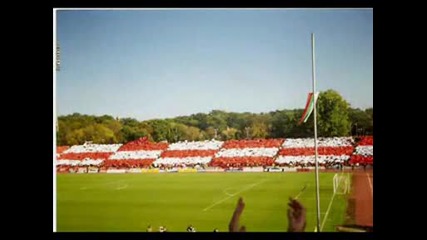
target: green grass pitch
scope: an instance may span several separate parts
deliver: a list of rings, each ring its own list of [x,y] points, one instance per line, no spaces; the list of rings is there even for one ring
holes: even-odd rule
[[[240,223],[245,226],[248,232],[285,232],[288,224],[286,215],[288,198],[298,194],[306,183],[307,189],[300,195],[299,199],[307,209],[307,226],[306,231],[314,231],[316,224],[316,211],[314,173],[284,173],[163,173],[127,174],[58,174],[56,187],[57,195],[57,231],[61,232],[78,231],[99,231],[103,232],[120,231],[132,232],[145,231],[148,225],[152,226],[154,231],[158,231],[158,226],[163,225],[171,232],[185,232],[188,225],[192,224],[198,232],[203,231],[212,232],[214,228],[218,228],[222,233],[228,231],[228,224],[237,202],[238,197],[242,196],[246,205]],[[345,195],[334,195],[332,179],[335,173],[319,173],[322,231],[335,231],[335,226],[344,223],[347,202]]]

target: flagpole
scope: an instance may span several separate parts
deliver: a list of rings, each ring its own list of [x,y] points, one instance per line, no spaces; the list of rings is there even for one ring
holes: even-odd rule
[[[311,34],[312,46],[312,84],[314,100],[314,110],[313,108],[314,114],[314,136],[315,158],[315,174],[316,196],[317,228],[317,232],[320,232],[320,203],[319,183],[318,162],[318,156],[317,135],[317,114],[316,107],[317,103],[316,94],[316,88],[315,67],[315,54],[314,52],[315,50],[314,33]]]

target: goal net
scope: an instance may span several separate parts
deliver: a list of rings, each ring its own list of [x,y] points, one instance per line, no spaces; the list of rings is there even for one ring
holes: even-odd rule
[[[339,174],[335,174],[333,178],[333,184],[334,194],[342,195],[343,194],[348,194],[350,191],[350,179],[348,175]]]

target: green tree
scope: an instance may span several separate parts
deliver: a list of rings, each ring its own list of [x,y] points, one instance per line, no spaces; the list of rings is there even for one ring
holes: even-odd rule
[[[263,122],[259,121],[257,122],[253,122],[250,127],[250,134],[251,138],[266,138],[268,135],[268,126]]]
[[[83,129],[75,129],[77,130],[70,131],[66,133],[66,143],[63,145],[76,145],[83,144],[85,141],[85,134]]]
[[[237,129],[233,128],[231,128],[227,127],[226,129],[221,132],[222,139],[225,140],[236,139],[236,135],[238,131]]]
[[[317,110],[318,130],[319,136],[327,137],[340,136],[348,136],[350,132],[351,123],[348,115],[349,105],[338,92],[330,89],[319,94],[317,106]]]
[[[370,119],[370,120],[367,125],[365,131],[365,135],[372,135],[373,133],[373,108],[369,108],[365,109],[365,111],[368,115]]]
[[[214,139],[215,137],[215,129],[212,127],[208,127],[205,131],[206,139]]]
[[[136,126],[134,127],[128,126],[124,126],[121,130],[121,134],[122,134],[124,141],[122,142],[127,142],[135,140],[142,137],[146,137],[151,138],[151,136],[147,129]]]
[[[186,139],[190,141],[196,141],[201,139],[202,138],[200,129],[196,127],[190,126],[188,126],[185,133],[186,133]]]
[[[123,126],[120,132],[123,137],[123,142],[127,142],[135,140],[142,137],[147,137],[151,140],[153,140],[151,135],[153,131],[152,127],[146,122],[140,122],[135,119],[131,118],[124,118],[120,120],[120,122]]]
[[[354,135],[358,135],[364,133],[372,134],[373,129],[372,108],[369,110],[362,110],[358,108],[356,109],[350,108],[349,111],[349,117],[351,124],[351,134]]]
[[[117,120],[112,118],[112,119],[105,120],[102,124],[102,125],[106,127],[112,131],[114,135],[114,142],[112,143],[120,143],[125,141],[123,140],[125,140],[121,130],[122,130],[123,126],[120,121]]]
[[[246,139],[246,128],[249,128],[251,138],[264,138],[268,137],[279,138],[313,137],[313,117],[310,117],[306,123],[298,124],[304,109],[287,109],[283,110],[257,114],[247,112],[241,113],[213,110],[208,114],[200,113],[168,119],[154,119],[141,122],[132,118],[116,119],[109,115],[95,116],[76,113],[58,117],[57,130],[57,145],[68,145],[81,144],[89,140],[99,143],[114,143],[121,142],[125,143],[141,137],[147,137],[151,140],[157,142],[165,140],[172,142],[183,140],[201,140],[214,138],[216,128],[219,139]],[[362,110],[349,108],[349,104],[334,90],[328,90],[320,94],[317,106],[318,132],[320,136],[341,136],[348,135],[357,128],[362,129],[364,134],[373,134],[373,108]]]
[[[166,140],[169,141],[173,141],[174,136],[172,130],[171,126],[169,121],[165,120],[157,119],[153,120],[146,121],[146,122],[153,130],[153,131],[151,135],[152,136],[154,141],[158,142]]]
[[[120,118],[120,123],[124,126],[134,127],[138,126],[139,123],[140,122],[135,119],[131,118],[122,118],[121,120]]]

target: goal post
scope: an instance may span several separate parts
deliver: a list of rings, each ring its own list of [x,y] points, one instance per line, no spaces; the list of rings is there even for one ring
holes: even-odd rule
[[[347,194],[350,192],[350,179],[348,175],[340,174],[335,174],[333,178],[333,186],[334,194],[340,195]]]

